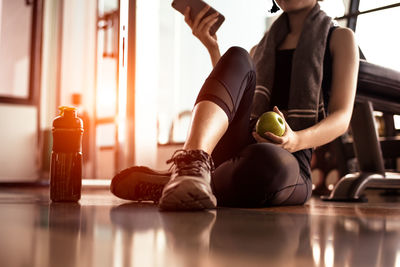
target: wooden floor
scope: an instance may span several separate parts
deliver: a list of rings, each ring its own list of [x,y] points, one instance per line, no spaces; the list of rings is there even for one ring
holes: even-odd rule
[[[48,188],[4,187],[0,187],[0,267],[36,266],[40,267],[53,266],[61,267],[66,266],[137,266],[141,267],[154,266],[303,266],[363,266],[400,266],[400,196],[380,196],[381,191],[367,191],[368,203],[323,202],[314,196],[305,206],[277,207],[258,209],[239,209],[225,208],[204,212],[159,212],[156,206],[150,203],[134,203],[121,200],[111,195],[107,189],[84,189],[81,201],[77,203],[50,203],[48,196]]]

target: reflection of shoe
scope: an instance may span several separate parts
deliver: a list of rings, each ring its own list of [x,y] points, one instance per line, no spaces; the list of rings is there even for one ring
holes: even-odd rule
[[[209,252],[211,230],[212,230],[216,220],[216,210],[208,210],[200,212],[196,211],[180,212],[160,212],[161,224],[166,234],[167,242],[174,250],[178,251],[180,250],[186,252],[181,254],[188,256],[186,260],[186,264],[182,264],[185,266],[199,266],[203,264],[191,263],[194,261],[198,261],[199,257],[194,257],[192,253],[187,253],[187,251],[194,251],[196,255],[203,256],[200,254]]]
[[[196,211],[190,212],[164,212],[160,213],[161,222],[166,232],[168,232],[177,239],[181,239],[183,244],[186,240],[191,237],[197,237],[201,235],[206,231],[210,231],[215,222],[216,218],[216,210],[206,210],[208,211],[200,212]]]
[[[118,197],[129,200],[138,201],[151,201],[158,202],[161,196],[162,191],[164,186],[170,179],[171,172],[161,172],[153,170],[147,167],[139,166],[135,166],[124,170],[117,174],[112,180],[110,189],[112,193]]]
[[[213,168],[213,163],[211,157],[205,152],[201,150],[177,150],[168,162],[173,162],[171,179],[164,188],[162,194],[159,205],[161,210],[201,210],[215,208],[216,206],[216,199],[212,192],[210,184],[211,176],[211,172]]]
[[[118,227],[126,231],[131,232],[139,232],[158,229],[161,227],[160,217],[159,217],[161,213],[157,212],[157,208],[154,204],[144,203],[139,204],[137,203],[129,202],[112,208],[110,211],[110,218],[112,223]]]

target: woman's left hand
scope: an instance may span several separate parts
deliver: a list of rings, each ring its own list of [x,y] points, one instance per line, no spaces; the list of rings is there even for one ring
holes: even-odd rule
[[[273,111],[277,113],[283,118],[285,125],[285,130],[284,134],[280,137],[270,132],[268,132],[264,133],[264,134],[266,138],[261,137],[257,132],[253,132],[253,136],[257,142],[262,143],[262,142],[271,143],[281,147],[286,150],[292,153],[293,152],[295,152],[300,149],[298,149],[298,136],[296,132],[292,130],[285,120],[284,116],[280,110],[275,106],[273,110]]]

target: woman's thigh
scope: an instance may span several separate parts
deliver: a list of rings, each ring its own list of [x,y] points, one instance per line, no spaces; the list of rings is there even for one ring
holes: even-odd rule
[[[291,153],[275,145],[266,143],[250,144],[234,157],[231,158],[217,167],[213,174],[212,181],[213,190],[220,206],[255,207],[259,207],[273,205],[291,205],[302,204],[310,197],[310,183],[303,179],[297,160]]]

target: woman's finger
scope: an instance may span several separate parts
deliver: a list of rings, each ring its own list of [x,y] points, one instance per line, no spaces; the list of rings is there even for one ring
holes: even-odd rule
[[[265,143],[272,143],[271,141],[262,137],[256,132],[252,132],[252,134],[255,140],[260,143],[264,142]]]
[[[267,132],[263,134],[269,139],[267,140],[269,140],[276,144],[280,144],[284,143],[284,139],[270,132]]]
[[[252,132],[252,134],[254,138],[257,142],[262,142],[263,141],[260,137],[256,132]]]
[[[209,16],[208,16],[203,19],[202,20],[198,26],[198,31],[201,32],[208,32],[212,25],[216,23],[218,19],[218,14],[217,12],[213,14]]]
[[[184,13],[185,22],[192,28],[193,26],[193,22],[190,18],[190,8],[191,7],[187,6]]]
[[[273,111],[277,113],[285,120],[284,114],[281,112],[277,106],[274,106],[273,110],[275,110]]]
[[[203,17],[210,8],[209,4],[208,6],[207,4],[196,16],[193,22],[193,29],[196,29],[200,23],[202,18],[203,18]]]

